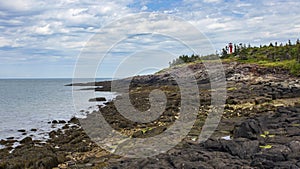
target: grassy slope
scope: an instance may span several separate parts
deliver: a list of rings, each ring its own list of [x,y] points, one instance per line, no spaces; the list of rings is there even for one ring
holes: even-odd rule
[[[239,51],[225,57],[224,61],[230,61],[234,60],[242,63],[246,63],[257,64],[262,66],[271,67],[280,67],[289,70],[292,74],[296,75],[300,75],[300,44],[298,40],[295,44],[291,44],[289,41],[289,43],[285,45],[275,46],[272,44],[268,45],[270,46],[252,47],[244,47],[239,50]]]
[[[280,67],[289,70],[291,74],[295,75],[300,76],[300,41],[298,41],[294,44],[289,43],[285,45],[275,46],[271,43],[269,46],[253,47],[247,46],[249,47],[243,46],[237,46],[238,49],[232,54],[226,54],[226,56],[221,56],[222,62],[228,62],[235,61],[243,63],[256,64],[263,66],[270,67]],[[170,66],[175,67],[182,66],[186,64],[191,64],[201,62],[200,59],[194,60],[192,56],[185,56],[184,60],[182,60],[182,56],[174,60]],[[211,60],[205,60],[208,59],[213,59],[210,57],[214,57],[217,55],[210,55],[202,57],[202,61],[213,61]],[[163,72],[163,70],[159,72]]]

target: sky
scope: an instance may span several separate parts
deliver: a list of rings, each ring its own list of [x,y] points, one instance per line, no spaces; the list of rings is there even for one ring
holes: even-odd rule
[[[82,73],[82,77],[93,74],[98,77],[110,77],[118,75],[123,76],[154,71],[168,66],[168,62],[180,55],[196,52],[204,56],[207,52],[218,51],[230,42],[237,43],[244,43],[253,45],[268,44],[275,41],[285,43],[289,40],[296,41],[300,34],[300,2],[296,0],[251,0],[158,0],[154,1],[146,0],[103,0],[99,1],[85,0],[55,0],[51,1],[41,0],[15,0],[13,1],[0,1],[0,78],[72,78],[78,68],[82,72],[86,70],[90,73]],[[210,47],[203,45],[209,43]],[[211,50],[205,51],[208,47]]]

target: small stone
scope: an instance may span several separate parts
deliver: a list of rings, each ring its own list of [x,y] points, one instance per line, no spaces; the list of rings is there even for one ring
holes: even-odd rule
[[[105,97],[99,97],[95,98],[89,99],[89,102],[96,102],[107,101]]]
[[[59,120],[58,123],[61,124],[65,124],[67,122],[64,120]]]
[[[79,120],[75,117],[73,117],[67,122],[70,123],[79,124]]]
[[[95,165],[91,163],[87,163],[86,165],[85,163],[85,167],[91,167]]]
[[[20,132],[26,132],[26,130],[24,129],[20,129],[16,131]]]
[[[57,120],[53,120],[52,122],[53,124],[57,124],[59,122]]]
[[[67,124],[63,126],[62,129],[68,129],[69,127],[69,125]]]
[[[58,168],[63,169],[67,169],[68,167],[68,165],[66,164],[60,164],[59,163]]]

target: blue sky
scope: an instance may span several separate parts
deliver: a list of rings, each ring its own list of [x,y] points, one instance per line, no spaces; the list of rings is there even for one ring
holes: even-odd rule
[[[177,32],[182,36],[189,33],[181,30],[188,24],[192,25],[201,31],[213,45],[214,49],[219,50],[229,42],[240,43],[250,43],[254,45],[266,44],[276,41],[286,43],[288,39],[295,41],[300,36],[300,2],[296,0],[264,0],[260,1],[236,0],[159,0],[155,1],[145,0],[136,1],[132,0],[103,0],[99,1],[85,0],[55,0],[51,1],[41,0],[16,0],[12,1],[0,1],[0,78],[23,78],[72,77],[78,57],[90,39],[104,27],[124,17],[145,12],[169,15],[179,17],[186,22],[181,25],[172,25],[172,21],[168,26],[160,24],[160,29],[169,29]],[[177,55],[184,54],[185,50],[180,50],[176,43],[167,43],[171,41],[165,37],[149,36],[143,36],[143,32],[137,31],[142,29],[136,28],[136,32],[139,36],[134,43],[128,39],[112,50],[99,67],[99,72],[94,73],[99,76],[111,76],[120,63],[127,63],[129,68],[135,65],[123,60],[131,53],[142,46],[154,46],[150,50],[146,50],[142,55],[140,51],[132,55],[131,63],[139,60],[141,64],[145,55],[160,55],[158,49],[163,50],[164,56],[156,56],[151,60],[147,61],[150,69],[157,63],[157,69],[167,66],[168,60]],[[115,33],[102,34],[112,39],[118,39]],[[122,28],[132,29],[130,21],[123,24]],[[194,36],[187,35],[191,42]],[[114,31],[119,30],[115,26]],[[139,26],[143,27],[142,22]]]

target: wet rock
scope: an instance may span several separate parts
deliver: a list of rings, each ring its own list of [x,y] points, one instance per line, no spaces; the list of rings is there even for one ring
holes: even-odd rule
[[[20,132],[26,132],[26,130],[24,129],[20,129],[16,131]]]
[[[32,143],[32,138],[30,137],[26,137],[20,141],[21,144],[25,144]]]
[[[72,117],[68,122],[68,123],[79,124],[79,122],[78,118],[74,117]]]
[[[5,140],[1,139],[0,142],[1,145],[4,145],[8,142]]]
[[[70,128],[69,124],[67,124],[63,126],[62,129],[66,129]]]
[[[57,120],[53,120],[52,123],[53,124],[57,124],[59,122]]]
[[[105,97],[99,97],[90,99],[89,98],[89,102],[100,102],[107,101]]]
[[[64,120],[59,120],[58,123],[61,124],[65,124],[67,122]]]
[[[55,138],[57,135],[55,131],[51,131],[49,134],[50,139],[51,138]]]

